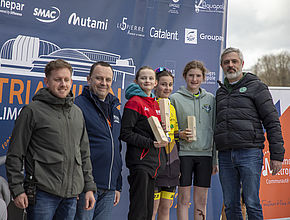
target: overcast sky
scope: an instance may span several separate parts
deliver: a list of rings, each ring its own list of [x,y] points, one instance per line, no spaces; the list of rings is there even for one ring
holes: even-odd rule
[[[260,57],[267,54],[276,54],[284,50],[290,51],[290,0],[228,0],[228,25],[227,46],[238,47],[243,53],[245,62],[244,69],[248,69],[255,64]]]

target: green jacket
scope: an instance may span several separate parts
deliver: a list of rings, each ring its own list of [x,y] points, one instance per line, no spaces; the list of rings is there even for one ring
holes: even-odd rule
[[[93,181],[88,138],[82,113],[80,109],[73,103],[74,99],[71,92],[65,99],[57,98],[50,93],[47,88],[42,88],[33,98],[33,102],[23,108],[15,123],[10,142],[9,148],[7,153],[6,166],[7,176],[10,190],[14,198],[24,192],[23,183],[25,178],[22,169],[24,160],[25,174],[34,176],[37,188],[44,191],[64,198],[75,197],[83,191],[96,190],[95,184]]]

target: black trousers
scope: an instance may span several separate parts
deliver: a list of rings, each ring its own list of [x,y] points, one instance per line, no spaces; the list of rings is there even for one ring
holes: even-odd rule
[[[152,178],[146,171],[142,170],[138,170],[130,171],[130,175],[128,176],[128,180],[130,187],[129,191],[130,195],[130,203],[128,216],[128,220],[151,220],[152,218],[154,202],[154,195],[155,179]]]

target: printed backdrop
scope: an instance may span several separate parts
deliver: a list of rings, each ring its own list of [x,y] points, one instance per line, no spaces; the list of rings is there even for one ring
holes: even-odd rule
[[[216,80],[223,77],[219,75],[219,57],[221,49],[225,44],[225,25],[227,0],[88,0],[84,1],[70,0],[57,1],[53,0],[0,0],[0,145],[0,163],[6,154],[13,125],[23,105],[28,104],[37,90],[43,87],[43,70],[46,63],[53,59],[62,58],[71,63],[73,67],[73,91],[75,95],[79,95],[86,82],[86,77],[93,62],[101,60],[108,61],[114,68],[114,78],[112,91],[120,100],[123,106],[126,101],[124,97],[124,90],[133,80],[137,69],[144,65],[148,65],[154,68],[164,66],[171,70],[175,76],[174,91],[183,84],[182,71],[186,63],[194,59],[202,60],[208,69],[207,80],[202,86],[214,94],[217,88]],[[289,217],[289,154],[287,150],[289,143],[289,127],[286,122],[289,121],[289,100],[279,100],[287,95],[281,95],[290,91],[272,91],[277,108],[280,112],[286,151],[286,155],[283,165],[283,170],[276,176],[271,177],[269,169],[269,151],[265,149],[264,165],[261,182],[261,199],[266,219]],[[218,220],[222,204],[222,195],[217,174],[212,180],[212,186],[209,191],[208,209],[208,219]],[[128,198],[127,169],[123,166],[123,189],[120,203],[114,210],[114,219],[126,219],[129,203]],[[171,211],[172,219],[176,219],[176,203],[178,194],[176,194]],[[0,175],[5,176],[5,167],[0,165]],[[191,218],[193,211],[191,204],[190,212]],[[126,149],[123,145],[123,156]]]
[[[290,142],[290,127],[289,123],[290,119],[290,104],[289,100],[290,92],[290,88],[272,87],[271,86],[270,90],[276,107],[280,116],[280,120],[282,129],[282,133],[284,141],[285,153],[284,160],[282,165],[282,169],[277,175],[273,176],[271,175],[270,166],[270,160],[269,145],[267,140],[265,144],[264,155],[264,165],[262,171],[261,179],[260,196],[261,203],[263,208],[264,218],[267,219],[285,218],[290,217],[290,190],[289,192],[290,184],[290,154],[289,150]]]

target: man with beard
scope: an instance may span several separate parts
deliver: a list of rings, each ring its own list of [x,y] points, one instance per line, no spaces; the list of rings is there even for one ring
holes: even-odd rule
[[[267,133],[267,138],[269,142],[270,158],[270,167],[273,175],[277,174],[281,169],[285,150],[283,146],[284,143],[281,132],[281,128],[278,114],[267,86],[256,76],[250,73],[241,72],[244,64],[243,56],[240,50],[235,48],[226,48],[221,56],[221,66],[225,75],[224,85],[219,81],[220,87],[217,91],[216,96],[217,107],[216,112],[216,127],[214,137],[217,149],[219,152],[218,156],[219,160],[219,174],[222,187],[226,214],[228,220],[243,220],[240,205],[241,187],[243,188],[242,193],[246,204],[247,214],[249,219],[263,219],[262,207],[259,198],[260,179],[263,162],[264,134],[263,126]]]

